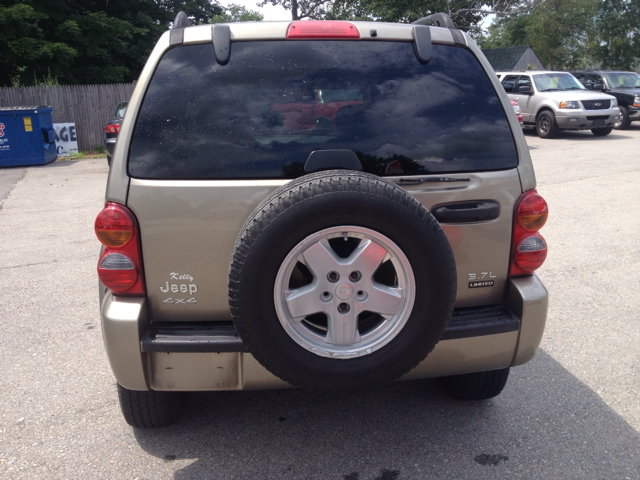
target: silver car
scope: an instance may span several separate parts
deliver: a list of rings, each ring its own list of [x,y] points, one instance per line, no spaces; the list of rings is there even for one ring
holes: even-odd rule
[[[189,26],[186,16],[179,14],[172,30],[163,35],[150,56],[133,93],[119,133],[108,180],[105,205],[94,226],[103,247],[98,261],[103,339],[126,422],[136,427],[159,427],[175,422],[185,407],[186,392],[300,387],[317,390],[363,389],[399,380],[439,377],[444,389],[457,399],[489,399],[502,392],[511,369],[532,359],[542,338],[547,310],[547,292],[534,272],[546,260],[547,244],[539,232],[549,214],[546,202],[535,190],[536,182],[525,139],[507,96],[475,42],[441,14],[410,24],[328,21],[243,23]]]
[[[510,99],[517,101],[520,106],[525,128],[535,128],[538,135],[543,138],[554,138],[562,129],[575,130],[591,130],[594,135],[605,136],[611,132],[620,115],[617,100],[613,96],[587,90],[571,73],[550,71],[527,71],[525,72],[497,72],[502,84]]]

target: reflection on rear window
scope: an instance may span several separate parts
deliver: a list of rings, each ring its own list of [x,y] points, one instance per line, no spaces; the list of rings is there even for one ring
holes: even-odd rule
[[[216,64],[211,45],[189,45],[170,50],[164,55],[148,88],[135,129],[130,151],[129,172],[132,177],[170,179],[262,178],[293,178],[304,174],[304,163],[312,151],[326,149],[349,149],[357,153],[365,171],[379,175],[397,175],[506,169],[517,166],[517,153],[504,111],[488,78],[473,54],[462,48],[434,44],[432,60],[425,66],[416,61],[412,43],[335,41],[232,42],[231,59],[225,67]]]

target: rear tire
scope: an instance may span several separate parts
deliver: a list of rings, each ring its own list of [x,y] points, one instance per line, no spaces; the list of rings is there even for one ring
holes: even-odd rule
[[[605,128],[591,129],[593,135],[598,136],[605,136],[609,135],[612,132],[613,128],[611,127],[607,127],[609,128]]]
[[[187,397],[185,392],[132,391],[117,384],[120,405],[124,417],[126,421],[130,426],[138,428],[155,428],[164,427],[172,424],[179,419],[185,409]]]
[[[556,121],[556,118],[553,112],[547,110],[540,113],[536,120],[536,131],[539,137],[544,138],[554,138],[558,135],[559,128]]]
[[[447,238],[432,214],[410,194],[387,180],[364,173],[346,170],[328,170],[306,175],[276,190],[255,209],[237,239],[229,271],[229,294],[232,319],[240,336],[254,357],[272,373],[292,385],[315,390],[339,390],[371,387],[389,383],[413,368],[425,358],[442,336],[453,310],[456,292],[456,264]]]
[[[473,373],[446,377],[442,377],[440,381],[445,391],[451,396],[459,400],[483,400],[495,397],[501,393],[505,386],[509,375],[510,367],[503,369]]]

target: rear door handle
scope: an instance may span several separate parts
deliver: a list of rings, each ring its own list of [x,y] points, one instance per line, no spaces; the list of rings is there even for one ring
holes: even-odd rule
[[[441,223],[471,223],[488,221],[498,218],[500,213],[500,206],[496,201],[490,200],[474,200],[472,201],[460,202],[438,205],[432,208],[431,212],[436,219]]]

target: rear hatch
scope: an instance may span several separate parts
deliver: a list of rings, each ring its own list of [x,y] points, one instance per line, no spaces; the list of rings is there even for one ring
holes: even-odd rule
[[[127,205],[135,213],[140,226],[145,278],[153,321],[197,321],[228,320],[227,277],[231,253],[242,225],[261,200],[291,179],[303,175],[305,161],[313,150],[344,149],[355,151],[366,172],[389,178],[411,192],[428,208],[437,211],[457,262],[458,286],[457,307],[502,303],[508,274],[513,208],[522,191],[517,168],[518,155],[507,115],[485,70],[471,50],[450,43],[433,43],[431,62],[425,65],[417,60],[412,41],[389,41],[379,38],[366,41],[350,40],[312,41],[285,40],[232,42],[229,63],[218,65],[211,43],[178,46],[164,53],[149,82],[129,145],[127,166],[130,182]]]

